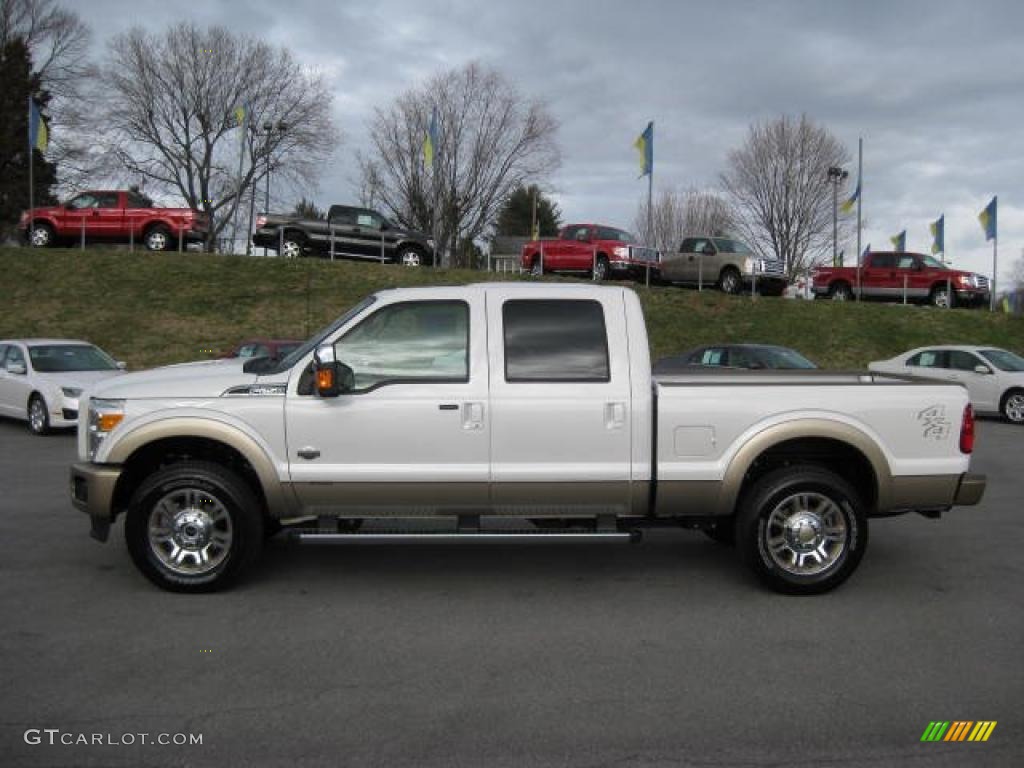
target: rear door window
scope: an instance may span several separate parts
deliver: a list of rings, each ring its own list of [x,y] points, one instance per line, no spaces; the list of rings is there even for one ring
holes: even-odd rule
[[[952,350],[948,352],[948,367],[955,370],[966,371],[974,371],[975,367],[983,364],[981,360],[971,353],[961,350]]]
[[[945,363],[946,355],[944,351],[938,350],[921,351],[909,359],[906,364],[911,367],[934,368],[940,368],[947,367]]]
[[[600,303],[592,300],[509,300],[503,304],[503,326],[505,361],[505,380],[511,383],[528,382],[610,382],[610,368],[607,335],[603,309]]]
[[[894,254],[872,254],[870,265],[871,268],[886,269],[894,268],[896,262],[896,258]]]

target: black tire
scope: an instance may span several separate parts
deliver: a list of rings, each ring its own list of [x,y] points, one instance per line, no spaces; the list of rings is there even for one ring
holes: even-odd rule
[[[172,241],[172,237],[170,231],[165,227],[161,225],[148,229],[144,235],[144,243],[147,250],[154,252],[161,252],[170,250]]]
[[[829,289],[829,296],[832,300],[839,301],[848,301],[852,299],[852,291],[849,285],[844,282],[838,282],[831,285]]]
[[[48,224],[44,222],[35,222],[28,231],[27,238],[28,244],[32,247],[52,247],[56,245],[56,235],[54,229]]]
[[[735,517],[726,517],[703,529],[704,534],[709,538],[719,544],[730,547],[735,546]]]
[[[41,436],[49,433],[51,429],[50,426],[49,415],[45,400],[39,393],[33,393],[29,399],[26,412],[30,430],[33,434]]]
[[[1016,424],[1024,424],[1024,389],[1016,388],[1008,391],[1003,395],[1000,406],[1000,411],[1006,420]]]
[[[169,591],[192,593],[216,591],[228,586],[257,560],[264,541],[264,518],[260,503],[250,487],[235,473],[218,464],[208,462],[190,461],[169,465],[155,472],[135,490],[126,513],[125,532],[128,549],[137,568],[154,584]],[[159,528],[161,523],[166,523],[167,534],[160,543],[151,541],[150,527]],[[176,569],[167,563],[181,551],[192,561],[187,567],[182,560]],[[203,553],[211,562],[203,566],[198,553]],[[164,518],[156,517],[161,510]]]
[[[426,265],[426,254],[419,248],[414,246],[404,245],[397,251],[394,261],[397,265],[409,267],[420,267]]]
[[[732,267],[727,267],[721,271],[718,283],[719,289],[724,293],[735,295],[739,293],[742,289],[742,279],[738,270]]]
[[[955,294],[947,290],[946,285],[938,285],[933,288],[929,297],[929,303],[936,308],[950,308],[954,307],[956,303],[955,298]]]
[[[609,275],[609,264],[608,259],[603,255],[596,257],[591,276],[594,282],[602,282],[608,279]]]
[[[812,465],[786,466],[768,473],[754,484],[741,500],[736,523],[736,541],[741,558],[763,582],[776,591],[787,594],[816,594],[828,591],[842,584],[856,569],[867,547],[868,529],[864,505],[852,486],[834,472]],[[805,562],[812,559],[816,562],[806,567]]]

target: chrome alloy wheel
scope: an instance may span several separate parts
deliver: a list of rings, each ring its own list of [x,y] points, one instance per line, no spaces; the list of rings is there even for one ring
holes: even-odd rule
[[[848,526],[842,510],[833,500],[821,494],[812,492],[800,492],[787,497],[777,504],[763,524],[761,535],[761,548],[780,569],[797,576],[815,576],[831,568],[845,553],[849,536]]]
[[[1006,401],[1004,408],[1004,413],[1009,420],[1015,423],[1019,423],[1024,422],[1024,394],[1018,393],[1010,396]]]
[[[51,245],[51,232],[49,228],[45,226],[36,226],[31,231],[31,244],[36,247],[45,247]]]
[[[151,550],[161,565],[176,574],[188,576],[199,576],[214,570],[227,558],[232,546],[233,530],[231,518],[224,504],[207,492],[194,488],[185,487],[168,493],[157,502],[150,513],[147,532]]]
[[[29,418],[30,426],[33,432],[39,433],[45,431],[47,417],[45,404],[40,397],[33,398],[29,408]]]
[[[301,256],[302,252],[302,247],[299,242],[292,240],[285,240],[283,243],[283,247],[280,255],[287,259],[295,259]]]
[[[406,250],[401,255],[400,262],[403,266],[410,267],[420,267],[422,262],[420,254],[414,250]]]

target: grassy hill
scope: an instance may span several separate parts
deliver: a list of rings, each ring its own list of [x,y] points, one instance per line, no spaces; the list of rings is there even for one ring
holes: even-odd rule
[[[27,336],[73,337],[91,340],[134,368],[212,357],[247,336],[305,337],[371,292],[387,287],[463,283],[494,279],[527,279],[472,271],[413,269],[340,261],[334,263],[313,259],[295,261],[200,254],[134,254],[105,250],[36,250],[0,247],[0,338]],[[994,344],[1024,353],[1024,319],[974,310],[944,310],[894,304],[813,302],[725,296],[713,291],[638,286],[648,322],[653,357],[676,353],[701,343],[739,341],[774,343],[794,347],[826,368],[863,367],[868,362],[925,344],[954,343]]]

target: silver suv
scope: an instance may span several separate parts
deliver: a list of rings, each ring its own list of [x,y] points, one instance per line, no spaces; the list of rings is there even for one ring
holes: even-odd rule
[[[782,262],[774,259],[761,258],[741,241],[719,237],[686,237],[677,252],[663,255],[660,271],[661,278],[667,282],[694,285],[715,285],[724,292],[734,294],[755,283],[758,292],[768,295],[782,295],[787,283]]]

